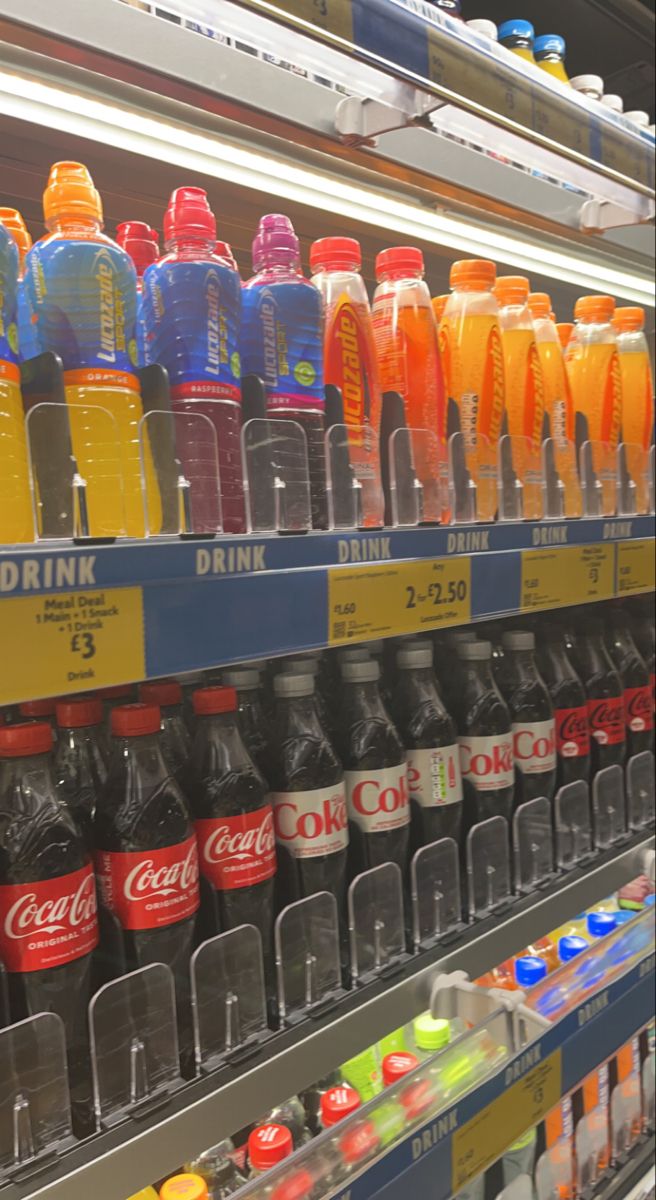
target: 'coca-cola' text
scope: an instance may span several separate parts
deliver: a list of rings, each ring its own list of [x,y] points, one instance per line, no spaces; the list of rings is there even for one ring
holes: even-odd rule
[[[193,834],[185,841],[158,849],[129,852],[97,851],[96,856],[96,872],[101,898],[106,907],[115,914],[124,929],[137,930],[161,928],[193,916],[199,905],[199,870],[196,838]]]
[[[510,732],[496,735],[464,737],[459,738],[461,768],[463,778],[467,779],[478,791],[490,791],[514,787],[514,763],[512,733]]]
[[[95,879],[91,864],[74,872],[34,882],[0,886],[0,957],[9,972],[32,972],[61,966],[91,952],[98,943],[98,929]]]
[[[276,857],[272,808],[267,804],[261,808],[235,816],[199,819],[195,823],[198,844],[200,872],[216,890],[230,890],[253,886],[272,878],[276,871]]]

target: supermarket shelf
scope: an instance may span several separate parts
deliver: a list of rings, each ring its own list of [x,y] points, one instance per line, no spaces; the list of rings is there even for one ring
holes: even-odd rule
[[[86,1200],[93,1194],[104,1200],[120,1200],[151,1181],[154,1175],[175,1171],[180,1163],[243,1126],[288,1095],[297,1092],[328,1073],[333,1067],[413,1018],[428,1003],[433,980],[438,973],[461,969],[476,977],[528,944],[641,873],[655,840],[642,835],[614,852],[600,853],[588,870],[578,868],[543,891],[520,900],[505,912],[480,922],[436,949],[413,958],[396,974],[349,995],[340,1007],[271,1037],[245,1065],[228,1067],[188,1085],[181,1094],[75,1148],[31,1177],[26,1176],[0,1187],[0,1200]]]
[[[627,1161],[618,1168],[610,1181],[606,1181],[594,1194],[597,1200],[647,1200],[653,1196],[656,1174],[653,1163],[656,1150],[656,1140],[653,1134],[646,1138],[628,1157]]]
[[[653,517],[394,530],[380,532],[181,540],[165,539],[70,547],[39,544],[0,552],[0,606],[4,668],[0,682],[0,703],[73,692],[319,647],[459,625],[496,616],[538,611],[654,590]],[[443,603],[435,604],[426,591],[433,580],[442,584]],[[414,587],[417,602],[408,609],[408,587]],[[91,645],[79,634],[92,634]]]

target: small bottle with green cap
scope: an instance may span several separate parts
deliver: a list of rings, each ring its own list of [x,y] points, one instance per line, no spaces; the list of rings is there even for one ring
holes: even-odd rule
[[[413,1024],[414,1052],[420,1061],[425,1061],[431,1058],[449,1044],[451,1037],[450,1022],[442,1018],[433,1018],[428,1011],[415,1019]]]

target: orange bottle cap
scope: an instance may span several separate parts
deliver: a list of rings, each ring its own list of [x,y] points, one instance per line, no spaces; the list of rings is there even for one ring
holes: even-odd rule
[[[574,330],[574,324],[569,322],[567,323],[557,323],[556,327],[561,344],[563,348],[566,348],[570,341]]]
[[[530,283],[526,277],[516,276],[502,276],[497,279],[495,290],[495,294],[501,307],[511,305],[521,305],[527,302],[530,291]]]
[[[644,329],[645,317],[644,309],[640,307],[622,307],[616,309],[612,321],[614,329],[618,332],[638,331]],[[2,219],[0,209],[0,222]]]
[[[551,299],[549,295],[545,293],[530,293],[528,297],[528,305],[531,313],[534,318],[549,318],[551,315]]]
[[[615,301],[612,297],[604,295],[583,296],[576,302],[574,314],[576,319],[586,322],[610,322],[615,310]]]
[[[0,207],[0,224],[4,226],[11,234],[18,247],[21,267],[25,258],[32,245],[32,239],[27,229],[21,213],[16,209],[5,207]]]
[[[164,1183],[160,1190],[160,1200],[210,1200],[207,1185],[203,1178],[195,1174],[182,1174],[173,1177]]]
[[[471,259],[458,261],[452,264],[450,275],[450,285],[454,290],[464,286],[483,291],[493,289],[496,279],[496,265],[490,260]]]
[[[449,295],[443,295],[432,298],[432,305],[436,320],[439,323],[443,317],[446,304],[449,298]]]
[[[88,170],[83,164],[72,162],[58,162],[51,167],[48,183],[43,196],[44,217],[47,224],[59,217],[67,216],[72,217],[78,216],[94,219],[102,224],[103,213],[101,200]]]

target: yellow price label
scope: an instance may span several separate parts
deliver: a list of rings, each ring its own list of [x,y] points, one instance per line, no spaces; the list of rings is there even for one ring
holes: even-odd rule
[[[639,539],[635,541],[620,542],[617,547],[617,586],[616,591],[619,596],[633,593],[652,591],[656,588],[656,577],[655,544],[653,539]]]
[[[142,588],[132,587],[4,599],[0,603],[0,618],[2,633],[2,673],[0,677],[0,703],[8,703],[27,696],[56,696],[109,686],[143,678],[145,674],[145,655]]]
[[[581,604],[593,600],[608,599],[614,597],[614,550],[612,546],[600,544],[594,545],[522,552],[521,610],[543,609]]]
[[[510,1087],[486,1108],[453,1135],[452,1146],[452,1188],[454,1193],[494,1163],[507,1148],[536,1126],[561,1100],[561,1051],[557,1051]]]
[[[471,615],[471,563],[469,557],[453,558],[355,568],[333,568],[329,570],[329,619],[328,640],[331,645],[344,644],[354,640],[405,634],[469,622]]]

